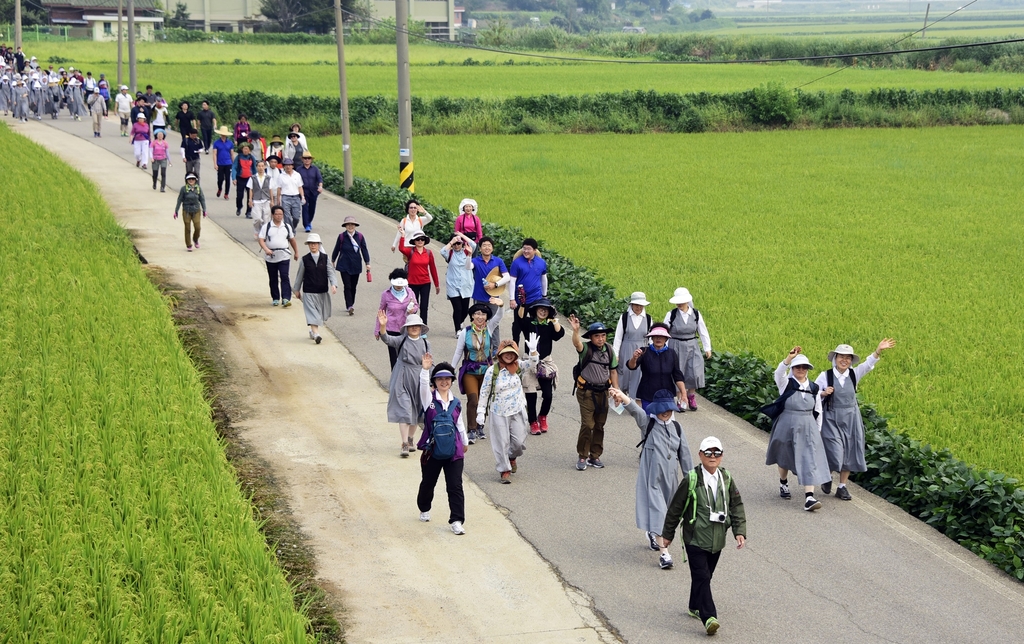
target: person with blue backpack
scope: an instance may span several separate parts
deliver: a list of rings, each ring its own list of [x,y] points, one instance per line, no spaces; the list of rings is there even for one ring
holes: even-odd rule
[[[671,390],[661,389],[654,394],[645,409],[621,390],[612,388],[611,393],[617,403],[625,405],[625,410],[632,416],[641,432],[640,441],[637,446],[641,451],[636,487],[636,526],[644,531],[650,549],[657,552],[662,550],[657,538],[661,535],[669,503],[679,486],[678,471],[687,472],[694,467],[687,439],[680,423],[675,419],[674,412],[678,410],[678,403]],[[672,569],[673,561],[670,552],[666,550],[660,554],[659,563],[661,569]]]
[[[687,471],[687,475],[676,491],[669,506],[662,529],[661,544],[666,552],[674,537],[677,526],[682,525],[682,536],[691,575],[691,586],[688,605],[688,615],[701,621],[707,635],[714,635],[720,626],[710,584],[725,543],[726,531],[731,528],[739,550],[745,546],[746,534],[746,521],[742,498],[730,473],[720,466],[724,452],[721,440],[709,435],[699,444],[700,465]]]
[[[443,361],[434,367],[430,352],[423,354],[419,391],[424,414],[424,428],[417,445],[421,452],[420,460],[422,477],[417,496],[417,505],[420,511],[419,520],[428,523],[436,484],[441,473],[444,472],[449,505],[449,523],[451,531],[456,535],[465,535],[465,500],[462,481],[465,451],[469,444],[461,403],[451,390],[455,375],[453,366]]]

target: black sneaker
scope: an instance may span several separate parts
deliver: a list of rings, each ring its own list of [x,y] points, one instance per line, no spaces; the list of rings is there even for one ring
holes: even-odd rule
[[[810,497],[806,497],[804,508],[805,511],[813,511],[821,508],[821,503],[812,496],[808,496]]]
[[[822,485],[821,484],[821,489],[824,495],[828,495],[831,494],[833,481],[832,483],[831,479],[830,481]]]
[[[788,484],[780,484],[780,497],[784,499],[790,499],[792,495],[789,489]]]
[[[236,217],[239,216],[241,216],[241,209],[236,209]]]
[[[838,499],[846,501],[852,500],[852,497],[849,492],[846,486],[842,486],[837,489],[835,495]]]
[[[587,458],[587,464],[592,467],[599,469],[604,468],[604,465],[599,458]]]
[[[655,534],[647,530],[646,535],[649,541],[649,546],[652,551],[660,551],[660,547],[657,542]]]

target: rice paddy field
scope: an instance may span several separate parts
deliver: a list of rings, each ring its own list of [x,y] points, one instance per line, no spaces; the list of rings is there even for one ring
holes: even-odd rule
[[[306,618],[294,609],[292,591],[265,544],[218,441],[199,376],[178,340],[165,302],[142,271],[129,240],[91,184],[52,155],[0,124],[0,164],[5,196],[0,209],[0,231],[21,248],[0,256],[0,355],[0,577],[0,640],[16,642],[306,642]],[[39,190],[42,177],[60,177],[61,190]]]
[[[937,446],[949,447],[963,460],[1024,478],[1024,327],[1018,322],[1024,314],[1024,222],[1020,219],[1019,184],[1024,127],[790,131],[720,134],[468,136],[419,136],[414,142],[417,194],[453,209],[463,197],[477,198],[483,219],[516,226],[608,278],[621,295],[643,289],[662,315],[675,286],[688,286],[707,321],[716,351],[750,349],[775,365],[792,345],[800,343],[818,368],[835,344],[849,342],[864,356],[884,337],[894,336],[900,344],[862,384],[862,396],[878,404],[893,426]],[[358,136],[353,139],[354,172],[361,176],[397,182],[397,142],[390,136]],[[309,142],[319,159],[341,166],[341,142],[336,137]]]
[[[534,59],[437,45],[414,45],[410,49],[412,94],[424,97],[447,96],[504,97],[518,95],[613,92],[635,89],[681,92],[738,92],[773,80],[793,88],[821,78],[805,89],[809,91],[898,87],[910,89],[1024,87],[1024,74],[997,72],[959,73],[945,71],[851,68],[823,79],[828,69],[797,64],[743,65],[633,65],[601,63],[522,65]],[[326,45],[268,45],[139,43],[138,76],[141,88],[149,83],[168,97],[181,96],[205,89],[219,91],[257,90],[286,95],[337,95],[336,48]],[[382,45],[360,45],[347,47],[349,95],[397,95],[394,47]],[[85,42],[26,44],[26,51],[44,61],[55,55],[75,66],[116,79],[116,44]],[[467,58],[494,65],[462,65]],[[127,80],[127,62],[123,71]]]

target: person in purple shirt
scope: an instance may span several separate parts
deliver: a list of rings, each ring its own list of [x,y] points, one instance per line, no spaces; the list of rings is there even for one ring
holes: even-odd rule
[[[407,275],[405,269],[395,268],[389,275],[390,287],[382,294],[378,310],[385,313],[386,321],[383,327],[378,317],[373,333],[378,340],[382,334],[397,336],[401,335],[408,315],[419,311],[419,304],[415,294],[408,286]],[[397,348],[388,345],[389,359],[393,371],[398,357]]]
[[[533,238],[526,238],[523,242],[521,254],[513,260],[510,273],[510,290],[512,294],[511,308],[515,310],[518,306],[529,306],[546,296],[548,288],[547,279],[547,268],[545,260],[537,254],[537,241]],[[524,331],[525,318],[517,315],[513,317],[513,340],[518,343],[521,335]]]
[[[474,290],[473,295],[474,303],[481,303],[488,306],[492,310],[492,315],[497,313],[498,306],[490,303],[491,295],[486,292],[485,287],[488,283],[486,279],[493,269],[498,268],[500,277],[493,285],[497,287],[503,286],[509,282],[511,278],[504,262],[501,258],[493,256],[494,245],[492,238],[486,236],[481,238],[478,244],[480,255],[473,258],[472,263],[472,268],[474,275]],[[500,339],[500,330],[496,328],[492,338],[492,350],[496,352]]]

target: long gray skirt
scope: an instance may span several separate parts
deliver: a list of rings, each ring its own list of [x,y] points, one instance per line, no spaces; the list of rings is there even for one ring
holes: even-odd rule
[[[705,363],[699,340],[695,338],[691,340],[677,340],[673,339],[669,341],[669,346],[676,352],[679,363],[679,367],[684,377],[684,382],[687,389],[699,389],[705,387]]]
[[[766,457],[766,465],[777,465],[796,474],[800,485],[820,485],[831,481],[831,475],[818,425],[812,414],[813,399],[804,401],[798,392],[787,399],[785,409],[773,425]]]
[[[828,464],[831,471],[838,472],[846,471],[855,472],[867,471],[864,449],[865,443],[864,428],[859,406],[854,405],[843,407],[836,406],[831,410],[824,411],[821,435]]]
[[[313,293],[303,292],[302,299],[307,325],[322,326],[326,320],[330,318],[332,313],[331,304],[331,297],[329,293]]]

